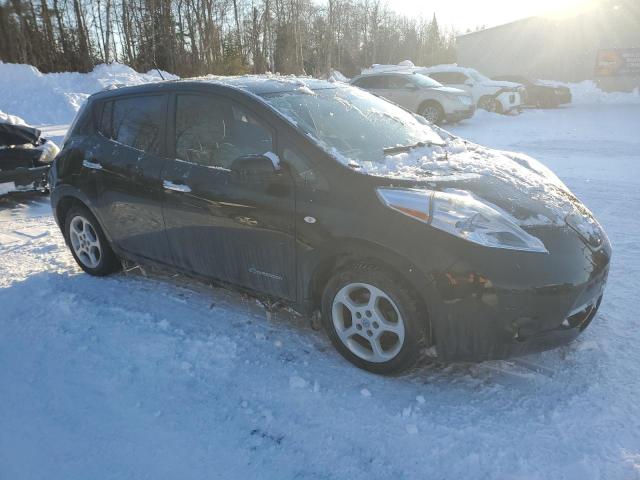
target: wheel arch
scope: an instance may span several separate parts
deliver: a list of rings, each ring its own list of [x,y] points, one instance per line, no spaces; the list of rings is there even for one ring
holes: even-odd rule
[[[426,290],[431,289],[428,277],[404,256],[390,249],[366,240],[360,239],[356,240],[342,240],[332,245],[337,248],[328,247],[315,264],[307,283],[305,295],[308,310],[315,310],[319,308],[323,291],[328,281],[335,273],[349,264],[362,263],[370,263],[377,266],[410,288],[419,303],[420,308],[426,312],[425,321],[425,328],[429,339],[433,338]]]
[[[73,206],[80,205],[88,209],[98,222],[104,234],[110,242],[113,241],[100,216],[94,207],[90,199],[81,191],[71,186],[65,185],[56,188],[51,194],[51,202],[55,220],[61,230],[63,230],[66,215]]]
[[[424,108],[428,105],[434,105],[438,107],[442,110],[443,113],[446,113],[444,107],[441,102],[436,99],[430,98],[428,99],[424,99],[419,105],[417,111],[418,113],[422,112]]]

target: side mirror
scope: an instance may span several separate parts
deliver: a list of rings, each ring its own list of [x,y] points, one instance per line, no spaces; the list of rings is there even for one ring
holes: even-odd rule
[[[276,172],[276,168],[272,159],[265,155],[244,155],[235,159],[231,165],[231,169],[232,171],[241,175],[258,175],[273,174]]]
[[[466,85],[472,87],[474,86],[474,82],[471,80],[467,80],[463,83]]]

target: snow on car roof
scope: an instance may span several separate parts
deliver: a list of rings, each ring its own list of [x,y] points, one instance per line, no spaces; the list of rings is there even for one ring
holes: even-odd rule
[[[327,80],[321,80],[303,76],[288,76],[272,74],[265,74],[261,75],[225,76],[210,75],[201,77],[187,78],[178,81],[179,83],[186,82],[204,82],[217,83],[245,90],[257,95],[292,91],[308,89],[311,90],[335,88],[335,83]]]
[[[444,72],[459,72],[468,74],[475,73],[479,73],[475,69],[468,67],[463,67],[456,64],[442,64],[433,66],[425,67],[410,65],[401,62],[401,64],[393,65],[375,64],[368,68],[362,70],[362,74],[378,73],[385,72],[414,72],[421,73]]]

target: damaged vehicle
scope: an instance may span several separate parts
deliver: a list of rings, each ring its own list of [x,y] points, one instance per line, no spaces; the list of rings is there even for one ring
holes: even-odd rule
[[[0,113],[0,196],[15,191],[47,191],[47,179],[50,166],[53,160],[59,151],[58,147],[53,142],[41,137],[40,130],[27,125],[17,117],[7,115]]]
[[[271,76],[180,80],[104,91],[91,96],[78,116],[50,173],[52,212],[80,268],[93,275],[106,275],[121,269],[121,259],[166,268],[284,302],[300,312],[320,318],[335,348],[351,363],[379,374],[406,370],[427,354],[443,361],[497,359],[545,350],[573,341],[590,323],[599,309],[609,269],[611,249],[607,236],[592,214],[549,169],[526,155],[494,150],[463,140],[429,124],[424,118],[355,87],[318,80]]]

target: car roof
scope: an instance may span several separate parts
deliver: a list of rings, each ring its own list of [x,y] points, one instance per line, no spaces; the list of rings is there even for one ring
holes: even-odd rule
[[[406,76],[420,74],[419,72],[408,70],[402,71],[385,71],[364,73],[356,76],[351,79],[349,83],[353,83],[360,79],[367,78],[383,76],[387,76],[406,75]]]
[[[334,82],[299,76],[263,75],[221,76],[208,75],[208,76],[181,79],[155,82],[132,86],[113,86],[96,94],[101,98],[139,93],[149,93],[167,90],[173,91],[196,86],[204,86],[209,85],[221,91],[226,89],[244,92],[255,95],[261,95],[273,93],[291,92],[308,89],[310,90],[331,89],[338,87]]]

